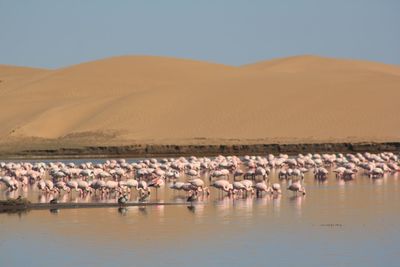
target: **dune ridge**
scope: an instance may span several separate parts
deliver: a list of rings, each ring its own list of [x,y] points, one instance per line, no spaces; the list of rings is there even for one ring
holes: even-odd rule
[[[335,142],[400,142],[400,118],[399,114],[400,84],[400,67],[373,62],[327,58],[315,56],[298,56],[255,63],[238,67],[184,59],[146,56],[121,56],[94,61],[54,70],[47,70],[0,65],[0,134],[1,144],[21,143],[26,146],[46,140],[61,147],[67,144],[81,145],[172,144],[213,144]]]

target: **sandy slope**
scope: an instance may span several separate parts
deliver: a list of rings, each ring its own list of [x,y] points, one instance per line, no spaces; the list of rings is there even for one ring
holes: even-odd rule
[[[3,143],[35,137],[39,138],[56,139],[59,146],[66,142],[99,145],[110,143],[162,143],[181,144],[185,143],[304,142],[346,141],[400,141],[400,67],[370,62],[333,59],[310,56],[300,56],[268,61],[237,67],[187,60],[159,57],[125,56],[90,62],[56,70],[45,70],[0,66],[0,136]]]

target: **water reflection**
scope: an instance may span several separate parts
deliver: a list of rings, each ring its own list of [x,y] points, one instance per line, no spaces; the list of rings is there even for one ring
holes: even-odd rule
[[[128,208],[126,207],[119,207],[118,209],[118,213],[123,216],[126,216],[128,211]]]
[[[31,261],[40,262],[42,267],[52,266],[57,263],[42,260],[43,248],[60,262],[57,266],[66,266],[63,262],[70,263],[71,255],[77,255],[76,262],[88,261],[88,266],[131,266],[134,261],[134,266],[223,266],[222,261],[233,266],[255,266],[267,258],[270,265],[279,266],[321,266],[333,260],[342,266],[397,266],[390,263],[397,262],[396,246],[400,241],[398,229],[400,217],[395,211],[400,210],[400,193],[397,180],[390,175],[382,179],[376,180],[358,176],[352,181],[337,180],[333,177],[328,177],[329,183],[321,185],[313,182],[313,177],[306,177],[307,196],[296,196],[285,190],[279,195],[236,197],[219,196],[214,189],[209,197],[201,198],[192,205],[170,206],[126,207],[103,209],[62,210],[58,213],[51,213],[47,210],[12,214],[0,214],[1,258],[10,260],[3,266],[36,266],[19,262],[23,253]],[[186,197],[184,193],[175,194],[164,188],[159,191],[159,198],[166,202],[173,201],[185,202]],[[84,201],[78,196],[66,195],[61,201]],[[47,194],[44,201],[49,201],[52,196]],[[99,198],[98,201],[111,201]],[[287,258],[288,250],[292,256]],[[133,201],[138,198],[133,194]]]
[[[60,209],[51,209],[49,210],[51,214],[56,214],[60,213]]]
[[[297,195],[289,197],[289,201],[290,205],[294,208],[296,216],[299,217],[303,216],[302,215],[302,207],[305,201],[306,197],[307,196],[295,196]]]
[[[281,206],[281,203],[282,195],[280,194],[276,195],[273,195],[272,197],[273,209],[275,214],[278,215],[279,215],[280,210]]]
[[[138,208],[139,214],[147,216],[148,215],[148,211],[146,206],[139,206]]]

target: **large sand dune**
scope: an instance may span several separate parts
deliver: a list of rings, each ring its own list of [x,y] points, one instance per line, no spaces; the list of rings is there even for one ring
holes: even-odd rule
[[[125,56],[95,61],[55,70],[49,70],[15,67],[0,65],[0,135],[2,143],[27,140],[32,142],[55,139],[60,146],[67,142],[97,145],[137,143],[165,144],[228,143],[272,143],[367,141],[400,141],[400,67],[370,62],[334,59],[311,56],[300,56],[261,62],[238,67],[163,57]]]

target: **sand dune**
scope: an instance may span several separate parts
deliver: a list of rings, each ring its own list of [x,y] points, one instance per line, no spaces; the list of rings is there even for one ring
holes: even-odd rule
[[[88,144],[99,145],[110,143],[150,143],[154,144],[233,143],[356,141],[400,141],[400,118],[399,114],[400,84],[400,67],[370,62],[325,58],[313,56],[300,56],[261,62],[239,67],[162,57],[125,56],[95,61],[55,70],[46,70],[4,66],[0,64],[0,124],[0,135],[3,143],[32,138],[55,139],[60,146],[68,140],[78,144],[84,140]]]

